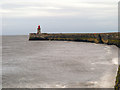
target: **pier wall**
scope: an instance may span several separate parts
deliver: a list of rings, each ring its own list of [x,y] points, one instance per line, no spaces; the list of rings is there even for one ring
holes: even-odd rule
[[[60,33],[56,34],[56,33],[51,34],[45,33],[38,34],[34,33],[30,33],[29,36],[29,40],[50,40],[65,41],[73,41],[88,42],[101,43],[111,45],[115,45],[119,47],[120,47],[120,37],[119,39],[120,31],[119,33],[115,32],[117,33]]]

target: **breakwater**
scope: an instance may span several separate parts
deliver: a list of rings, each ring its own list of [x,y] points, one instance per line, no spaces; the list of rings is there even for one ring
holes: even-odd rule
[[[120,31],[119,33],[117,32],[113,33],[56,33],[58,34],[54,33],[52,34],[44,33],[38,34],[34,33],[30,33],[29,36],[29,40],[53,40],[68,41],[75,41],[88,42],[101,43],[111,45],[115,45],[119,47],[120,47],[120,37],[119,39]]]

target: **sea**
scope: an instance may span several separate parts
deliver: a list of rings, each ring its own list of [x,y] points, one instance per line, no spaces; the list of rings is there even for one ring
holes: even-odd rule
[[[113,45],[98,44],[85,42],[65,41],[29,41],[29,36],[21,35],[15,35],[13,36],[3,36],[2,39],[2,87],[5,88],[113,88],[115,84],[116,74],[117,76],[118,60],[118,56],[119,48]]]

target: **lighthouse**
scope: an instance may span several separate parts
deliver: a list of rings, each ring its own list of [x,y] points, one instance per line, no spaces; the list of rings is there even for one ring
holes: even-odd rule
[[[37,32],[37,34],[41,34],[41,30],[40,25],[38,25]]]

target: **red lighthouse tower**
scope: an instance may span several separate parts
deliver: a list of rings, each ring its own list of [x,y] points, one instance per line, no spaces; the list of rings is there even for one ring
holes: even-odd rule
[[[41,33],[41,29],[39,24],[37,30],[37,34],[40,34]]]

